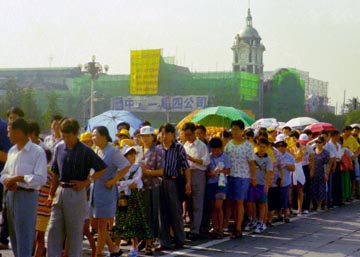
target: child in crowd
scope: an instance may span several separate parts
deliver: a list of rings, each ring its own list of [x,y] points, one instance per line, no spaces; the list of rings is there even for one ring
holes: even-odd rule
[[[284,181],[281,187],[280,188],[280,207],[282,210],[284,216],[284,220],[285,224],[290,222],[289,216],[289,212],[290,204],[289,199],[291,180],[291,172],[295,172],[295,160],[293,156],[287,152],[287,144],[284,139],[286,139],[284,134],[279,134],[276,138],[275,142],[275,146],[280,153],[282,154],[283,162],[284,177]]]
[[[208,167],[208,173],[207,171],[208,178],[206,190],[207,192],[207,197],[211,202],[211,214],[213,229],[211,236],[214,239],[223,239],[223,223],[224,219],[223,208],[223,202],[226,198],[227,184],[227,179],[225,175],[229,175],[231,165],[228,157],[223,152],[222,140],[219,138],[212,138],[209,142],[210,152],[210,163]]]
[[[141,179],[142,175],[141,165],[135,164],[136,154],[135,148],[124,145],[122,149],[122,153],[125,157],[132,165],[128,172],[120,182],[119,191],[121,192],[117,211],[116,216],[116,223],[114,229],[114,235],[117,239],[122,238],[132,238],[132,247],[129,253],[128,257],[134,257],[138,256],[138,252],[139,238],[146,240],[151,238],[150,230],[149,226],[146,222],[145,209],[145,205],[141,196],[140,190],[143,188],[143,183]],[[127,200],[127,204],[124,204],[125,200],[124,195],[128,196]]]
[[[271,182],[273,167],[271,157],[267,154],[269,141],[265,138],[261,138],[257,140],[257,152],[255,155],[256,177],[257,184],[254,188],[251,184],[247,201],[247,215],[250,220],[243,230],[248,231],[255,229],[254,233],[262,233],[266,228],[265,222],[267,203],[267,195]],[[256,210],[258,206],[259,219],[257,219]]]
[[[40,188],[39,192],[38,203],[37,215],[36,226],[36,234],[34,246],[35,246],[35,250],[34,257],[40,257],[44,256],[45,246],[45,234],[50,217],[51,213],[51,206],[47,203],[47,199],[50,191],[51,182],[53,177],[53,173],[50,169],[50,166],[48,165],[47,170],[48,171],[46,184]],[[52,157],[52,153],[48,148],[45,151],[48,164],[50,163]]]

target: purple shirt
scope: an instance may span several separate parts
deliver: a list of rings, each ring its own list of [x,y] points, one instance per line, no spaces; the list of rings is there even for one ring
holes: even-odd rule
[[[230,169],[231,167],[231,163],[228,157],[225,153],[221,153],[220,155],[216,157],[212,155],[212,152],[210,155],[210,163],[208,166],[208,172],[212,172],[218,165],[219,163],[223,163],[224,170],[226,169]],[[218,183],[219,177],[219,173],[217,176],[213,177],[209,177],[207,183],[209,184],[214,183]],[[227,180],[225,176],[225,180],[227,183]]]

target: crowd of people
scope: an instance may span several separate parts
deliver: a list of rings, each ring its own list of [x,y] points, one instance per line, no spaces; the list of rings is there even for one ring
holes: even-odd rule
[[[153,251],[183,249],[186,239],[195,241],[205,236],[214,239],[222,239],[229,232],[231,240],[241,238],[244,231],[262,233],[276,221],[290,223],[292,215],[301,215],[314,211],[327,210],[360,197],[360,173],[358,160],[360,151],[359,128],[346,126],[342,131],[323,131],[315,135],[309,130],[300,131],[289,128],[261,128],[257,131],[245,128],[242,120],[233,121],[228,131],[209,136],[204,126],[189,122],[184,124],[178,132],[172,124],[164,123],[157,131],[146,121],[130,136],[130,124],[125,121],[118,124],[116,138],[111,138],[105,126],[94,127],[92,131],[81,133],[79,123],[75,119],[54,115],[51,121],[52,134],[41,140],[38,122],[25,119],[23,111],[15,107],[7,112],[8,122],[0,120],[0,129],[1,201],[4,197],[0,235],[0,249],[9,248],[9,238],[15,257],[43,256],[56,257],[82,257],[82,241],[85,234],[92,249],[92,256],[102,256],[106,245],[111,256],[122,256],[121,246],[130,243],[131,248],[127,256],[136,257],[141,250],[146,255],[153,255]],[[185,233],[185,223],[189,223],[190,231]]]

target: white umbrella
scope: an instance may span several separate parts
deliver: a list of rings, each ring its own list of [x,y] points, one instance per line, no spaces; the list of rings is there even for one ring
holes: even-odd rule
[[[92,129],[98,126],[106,126],[109,131],[109,133],[113,140],[115,139],[115,135],[117,132],[117,128],[116,130],[117,125],[121,122],[126,122],[130,124],[130,135],[132,135],[135,130],[140,128],[142,121],[140,119],[130,112],[126,111],[112,110],[105,112],[90,119],[88,121],[86,130],[88,131],[92,131]]]
[[[297,117],[299,118],[294,118],[285,123],[286,124],[282,127],[286,127],[287,126],[291,128],[302,128],[307,126],[308,125],[315,123],[320,123],[317,120],[309,117]]]
[[[349,125],[353,128],[356,127],[360,128],[360,123],[356,123]]]
[[[275,127],[276,129],[279,125],[278,121],[274,118],[263,118],[254,122],[251,126],[251,128],[256,129],[262,128],[266,128],[266,129],[271,127],[275,129]]]

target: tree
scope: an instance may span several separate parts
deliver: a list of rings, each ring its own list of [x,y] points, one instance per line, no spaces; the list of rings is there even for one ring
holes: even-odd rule
[[[42,114],[41,119],[40,126],[41,124],[42,131],[46,131],[49,129],[52,116],[56,114],[62,114],[62,110],[60,109],[58,105],[59,95],[54,92],[50,91],[46,96],[48,104],[47,111]]]
[[[345,105],[346,108],[348,113],[352,112],[352,111],[360,109],[360,105],[359,98],[357,97],[353,97],[349,99],[348,99],[347,103]]]
[[[23,95],[21,101],[21,106],[22,110],[26,111],[26,117],[32,119],[36,121],[38,121],[40,117],[40,114],[35,97],[36,95],[36,93],[33,88],[30,87],[30,88],[23,89]]]
[[[345,123],[346,125],[350,125],[356,123],[360,123],[360,109],[356,109],[358,110],[355,110],[351,112],[346,115],[346,119]]]
[[[346,115],[335,115],[334,113],[326,112],[317,112],[309,114],[310,116],[311,117],[321,122],[324,122],[329,123],[336,127],[337,129],[342,130],[345,124],[345,121],[347,117]]]
[[[6,114],[7,110],[14,106],[21,108],[22,102],[24,95],[24,89],[17,86],[15,78],[9,78],[9,79],[5,81],[3,88],[6,90],[6,94],[4,99],[1,104],[1,112],[2,116],[6,116]]]

